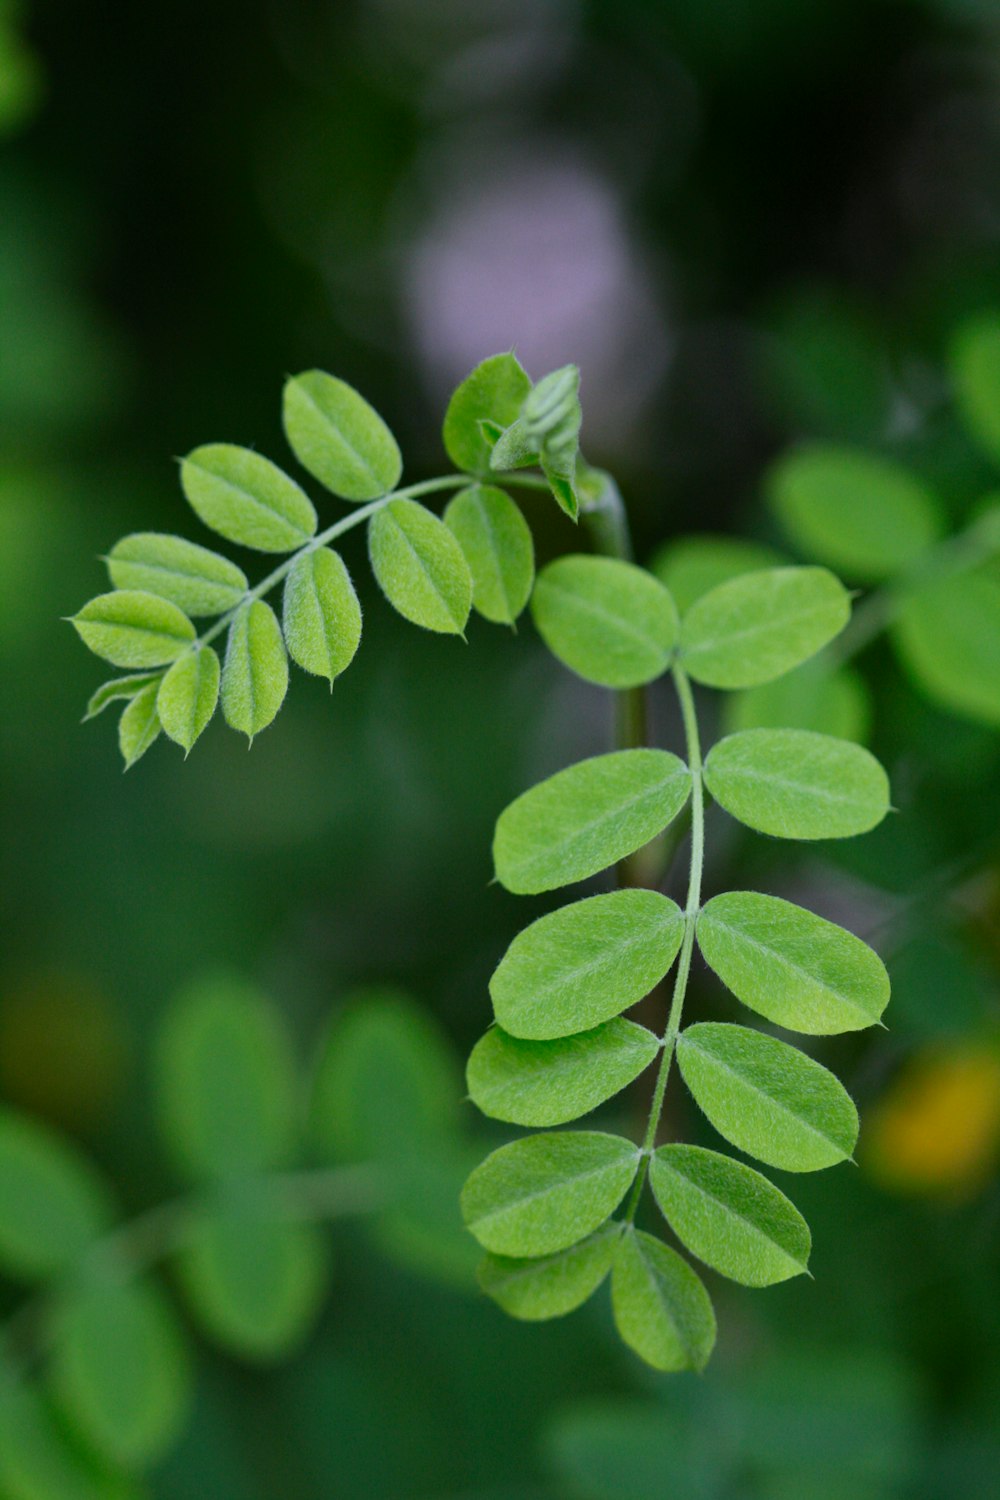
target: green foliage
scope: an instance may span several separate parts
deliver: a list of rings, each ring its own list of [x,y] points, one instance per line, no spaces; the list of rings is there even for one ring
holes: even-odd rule
[[[623,688],[643,685],[662,675],[668,666],[677,641],[678,615],[670,593],[645,570],[615,559],[570,554],[548,565],[539,575],[532,598],[532,616],[542,638],[555,656],[583,678],[607,687]]]
[[[575,1310],[590,1298],[611,1271],[621,1230],[617,1223],[607,1223],[587,1238],[552,1255],[527,1260],[488,1254],[480,1264],[479,1277],[481,1288],[509,1315],[524,1321],[541,1321],[563,1316]]]
[[[970,433],[986,455],[1000,465],[1000,318],[994,313],[985,313],[971,318],[960,326],[953,339],[951,350],[951,369],[955,398],[961,415]]]
[[[521,420],[524,441],[529,448],[539,455],[540,466],[560,507],[575,521],[579,513],[579,502],[576,486],[576,472],[582,414],[579,398],[580,373],[576,365],[568,365],[542,378],[527,395],[522,407]],[[497,449],[492,458],[497,461]]]
[[[283,631],[289,654],[294,662],[305,670],[333,681],[352,661],[361,640],[361,608],[347,569],[338,553],[327,547],[301,554],[290,571],[285,582],[283,605]]]
[[[228,444],[211,444],[198,447],[181,462],[181,483],[188,502],[205,525],[231,542],[263,552],[286,553],[304,545],[316,532],[318,521],[312,502],[293,480],[269,460],[251,450]]]
[[[287,380],[283,395],[283,423],[289,444],[302,466],[333,494],[353,502],[368,501],[389,493],[397,486],[402,470],[402,459],[394,437],[378,413],[349,384],[321,371],[313,370]]]
[[[497,878],[508,890],[520,894],[536,893],[585,879],[639,849],[663,830],[680,812],[690,796],[691,773],[678,757],[666,751],[637,749],[597,756],[562,770],[517,798],[499,817],[492,850]]]
[[[73,1442],[59,1416],[36,1390],[6,1381],[0,1389],[0,1482],[3,1494],[13,1500],[139,1500],[139,1492],[129,1481],[118,1474],[111,1473]]]
[[[113,679],[103,684],[90,696],[84,718],[85,722],[95,717],[114,702],[129,701],[138,695],[141,690],[160,681],[160,672],[146,672]]]
[[[460,384],[450,399],[443,424],[443,443],[449,457],[459,470],[481,476],[489,475],[492,445],[487,439],[480,424],[486,422],[505,430],[518,419],[523,402],[531,390],[531,381],[512,352],[488,357]]]
[[[774,549],[761,543],[735,537],[707,534],[689,536],[664,544],[650,561],[650,571],[669,589],[679,611],[686,614],[692,604],[703,595],[720,585],[744,574],[783,567],[788,561]]]
[[[490,622],[512,625],[526,606],[534,583],[534,551],[532,534],[519,508],[502,490],[490,485],[473,485],[457,494],[445,509],[444,520],[458,542],[472,578],[472,607]]]
[[[24,1281],[46,1279],[74,1262],[106,1228],[112,1213],[107,1193],[88,1162],[56,1134],[8,1109],[0,1110],[0,1199],[5,1207],[0,1217],[0,1268]]]
[[[876,759],[862,747],[811,731],[756,729],[736,733],[716,743],[705,762],[705,785],[713,797],[733,817],[760,832],[783,838],[804,839],[842,838],[869,831],[882,821],[889,809],[889,781]]]
[[[1000,727],[1000,577],[984,569],[935,579],[907,593],[893,627],[893,639],[904,665],[917,685],[944,708],[995,727]]]
[[[624,1342],[655,1369],[668,1372],[686,1369],[702,1370],[707,1362],[715,1343],[716,1323],[709,1295],[697,1275],[677,1253],[651,1235],[628,1228],[617,1245],[612,1274],[612,1303],[616,1326]]]
[[[221,685],[222,710],[227,723],[251,739],[272,722],[283,703],[288,684],[288,668],[286,650],[280,624],[270,605],[260,599],[240,605],[229,628]]]
[[[238,606],[249,586],[243,570],[221,555],[178,536],[147,532],[126,536],[115,544],[107,560],[111,581],[116,589],[148,592],[173,603],[191,618],[216,615]]]
[[[125,590],[96,597],[84,606],[71,621],[89,649],[113,665],[129,669],[144,669],[164,665],[177,659],[195,638],[194,625],[176,605],[142,590]]]
[[[390,603],[406,619],[429,630],[447,634],[462,634],[472,605],[473,580],[462,550],[452,531],[424,507],[412,500],[399,498],[374,515],[369,528],[369,550],[374,575]]]
[[[119,748],[127,770],[142,757],[159,736],[161,729],[158,708],[159,682],[155,681],[135,695],[127,705],[120,719],[118,732]]]
[[[214,715],[219,695],[221,668],[217,653],[209,646],[202,646],[197,650],[180,657],[166,672],[157,690],[155,704],[160,723],[165,733],[188,753]]]
[[[741,575],[715,587],[696,601],[683,618],[679,655],[686,671],[697,682],[726,689],[755,687],[778,677],[809,659],[841,631],[849,618],[849,597],[840,582],[823,568],[779,568]]]
[[[870,697],[865,683],[858,673],[847,667],[833,669],[821,655],[771,683],[738,693],[727,705],[726,723],[730,730],[783,727],[807,730],[861,743],[867,738],[871,716]]]

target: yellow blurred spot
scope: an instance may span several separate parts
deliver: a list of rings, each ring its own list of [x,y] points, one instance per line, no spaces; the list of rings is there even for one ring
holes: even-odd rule
[[[1000,1161],[1000,1054],[994,1046],[965,1046],[928,1049],[911,1060],[867,1117],[862,1135],[865,1165],[882,1184],[894,1190],[953,1196],[969,1195],[989,1180]]]
[[[127,1049],[118,1018],[105,996],[82,975],[45,970],[5,982],[0,1007],[0,1099],[27,1109],[69,1129],[92,1127],[106,1114],[120,1087]]]

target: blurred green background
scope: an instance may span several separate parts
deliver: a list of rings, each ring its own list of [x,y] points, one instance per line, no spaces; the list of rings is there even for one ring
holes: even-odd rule
[[[245,0],[138,7],[0,0],[0,644],[3,653],[4,927],[0,997],[0,1098],[74,1136],[112,1179],[128,1215],[177,1191],[152,1119],[150,1058],[157,1026],[174,992],[206,970],[233,968],[274,997],[307,1064],[326,1020],[364,983],[400,985],[436,1017],[460,1055],[487,1026],[487,976],[528,909],[488,883],[491,824],[504,803],[538,777],[608,743],[610,704],[547,658],[527,625],[515,638],[473,622],[468,648],[406,628],[374,594],[359,547],[344,549],[361,588],[367,626],[359,660],[333,692],[299,675],[279,722],[252,747],[215,725],[188,762],[164,742],[123,779],[108,718],[78,727],[96,670],[61,619],[104,586],[99,556],[125,530],[192,530],[171,457],[207,440],[247,443],[283,461],[278,402],[283,375],[316,364],[358,385],[396,430],[411,480],[442,471],[439,424],[449,390],[482,356],[513,345],[534,376],[572,359],[582,366],[586,454],[620,479],[643,558],[678,534],[729,530],[787,547],[761,503],[761,472],[799,438],[845,441],[903,461],[931,487],[956,526],[1000,480],[953,412],[945,359],[957,320],[1000,307],[1000,5],[984,0]],[[178,1443],[141,1482],[155,1499],[646,1500],[648,1496],[947,1497],[995,1492],[1000,1388],[999,733],[928,702],[878,641],[861,659],[874,702],[871,744],[890,769],[900,815],[854,847],[796,851],[715,826],[710,891],[731,882],[796,895],[880,947],[895,981],[889,1031],[822,1047],[862,1108],[862,1165],[792,1184],[815,1235],[814,1276],[758,1295],[713,1280],[721,1344],[704,1378],[648,1375],[615,1342],[604,1295],[566,1323],[521,1327],[479,1297],[459,1233],[428,1257],[346,1226],[333,1232],[334,1277],[318,1323],[293,1358],[264,1370],[215,1352],[195,1329],[196,1393]],[[533,496],[525,505],[543,558],[574,544],[571,526]],[[718,1013],[719,992],[698,973],[697,1014]],[[674,1122],[697,1134],[693,1106],[674,1088]],[[677,744],[667,699],[653,710],[663,743]],[[23,1294],[3,1281],[0,1309],[13,1312]]]

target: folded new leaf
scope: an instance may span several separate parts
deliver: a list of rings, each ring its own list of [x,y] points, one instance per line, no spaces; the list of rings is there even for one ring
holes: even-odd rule
[[[585,680],[617,689],[643,685],[662,675],[669,665],[678,636],[678,615],[670,594],[650,573],[625,561],[586,555],[568,555],[548,565],[539,575],[532,598],[532,617],[544,641],[555,656]]]
[[[612,1303],[616,1325],[623,1341],[652,1367],[665,1372],[704,1368],[715,1344],[716,1322],[710,1298],[699,1277],[676,1252],[651,1235],[628,1227],[617,1245],[612,1272]]]
[[[503,353],[486,359],[460,384],[452,396],[444,418],[443,439],[445,450],[460,471],[486,476],[490,471],[491,446],[484,436],[480,423],[489,422],[505,430],[517,420],[523,403],[531,388],[530,378],[512,353]]]

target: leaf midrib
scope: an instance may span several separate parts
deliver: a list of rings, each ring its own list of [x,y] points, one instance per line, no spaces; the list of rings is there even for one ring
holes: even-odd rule
[[[714,913],[703,916],[699,925],[707,919],[710,927],[714,924],[728,934],[752,949],[765,953],[798,977],[808,980],[824,993],[841,1003],[848,1009],[864,1017],[869,1025],[876,1018],[863,1009],[857,1001],[835,989],[827,982],[808,969],[788,958],[780,950],[770,947],[759,939],[750,936],[738,927],[734,927]]]

